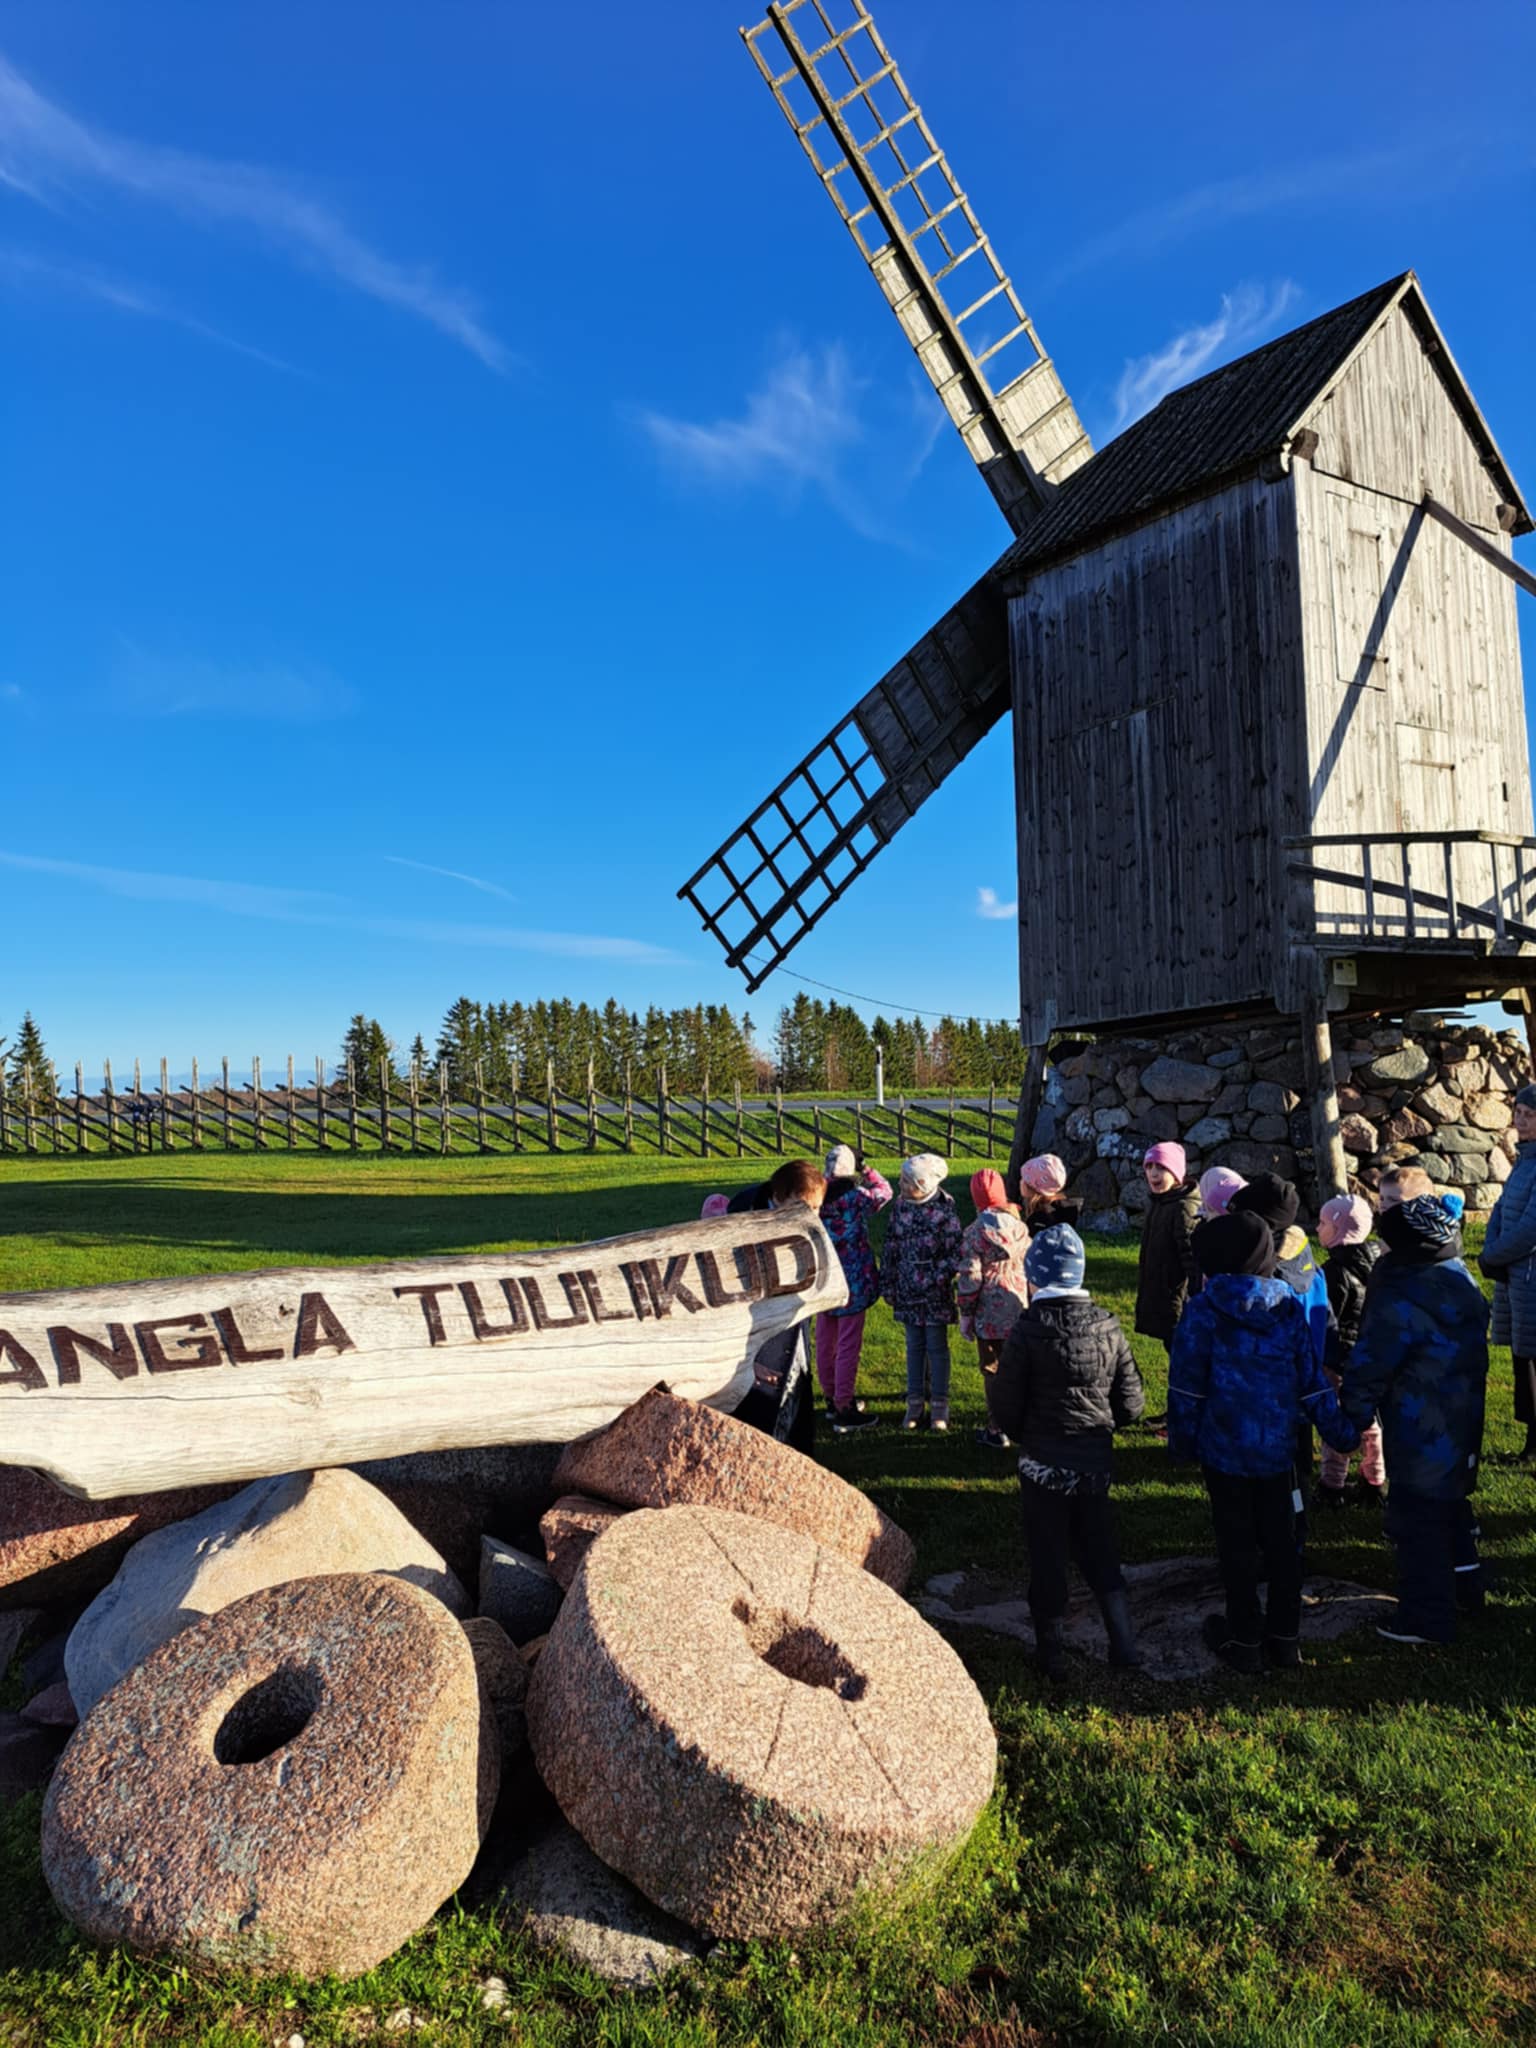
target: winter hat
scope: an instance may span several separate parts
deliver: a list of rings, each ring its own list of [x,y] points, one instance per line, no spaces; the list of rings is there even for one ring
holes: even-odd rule
[[[999,1210],[1017,1214],[1016,1205],[1009,1202],[1004,1178],[996,1169],[986,1168],[972,1175],[970,1186],[971,1197],[978,1215],[990,1210]]]
[[[1230,1167],[1219,1166],[1208,1169],[1201,1177],[1198,1185],[1202,1209],[1207,1219],[1224,1215],[1233,1196],[1247,1184],[1243,1177]]]
[[[1143,1156],[1143,1166],[1160,1165],[1172,1173],[1177,1181],[1183,1183],[1187,1174],[1187,1159],[1185,1149],[1176,1142],[1164,1141],[1150,1146]]]
[[[1042,1154],[1027,1160],[1020,1171],[1020,1184],[1046,1196],[1056,1196],[1065,1192],[1068,1178],[1066,1167],[1058,1155]]]
[[[1378,1227],[1384,1241],[1393,1252],[1407,1255],[1411,1261],[1431,1262],[1443,1256],[1448,1248],[1459,1244],[1460,1233],[1456,1223],[1436,1195],[1421,1195],[1382,1211]]]
[[[903,1161],[900,1174],[901,1194],[912,1203],[926,1203],[939,1191],[948,1175],[948,1162],[940,1156],[930,1152],[914,1155]]]
[[[1536,1083],[1524,1085],[1516,1091],[1513,1100],[1514,1106],[1524,1108],[1528,1110],[1536,1109]]]
[[[1033,1289],[1077,1289],[1082,1287],[1085,1274],[1085,1251],[1083,1243],[1075,1229],[1066,1224],[1053,1224],[1040,1231],[1033,1239],[1025,1255],[1025,1275]]]
[[[1296,1223],[1300,1205],[1299,1194],[1296,1186],[1271,1171],[1256,1176],[1230,1200],[1227,1214],[1250,1213],[1260,1218],[1277,1236],[1281,1236]]]
[[[701,1219],[711,1219],[727,1214],[729,1209],[729,1198],[725,1193],[717,1192],[706,1197],[701,1208]]]
[[[1320,1225],[1329,1225],[1330,1235],[1324,1240],[1335,1246],[1363,1243],[1369,1238],[1375,1223],[1375,1215],[1368,1201],[1359,1195],[1335,1197],[1324,1203],[1320,1212]]]
[[[1451,1190],[1443,1190],[1437,1194],[1442,1207],[1459,1227],[1465,1217],[1466,1198],[1462,1192]]]
[[[1202,1272],[1208,1276],[1239,1275],[1268,1278],[1275,1273],[1276,1255],[1274,1238],[1266,1222],[1256,1212],[1229,1209],[1227,1213],[1197,1226],[1191,1241],[1193,1254]]]
[[[857,1160],[853,1149],[844,1143],[832,1147],[826,1156],[825,1171],[828,1180],[853,1177],[857,1170]]]

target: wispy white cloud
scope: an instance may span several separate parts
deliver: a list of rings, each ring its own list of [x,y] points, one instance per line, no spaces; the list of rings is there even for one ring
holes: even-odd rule
[[[404,265],[382,254],[348,226],[341,216],[295,179],[259,165],[217,159],[121,137],[81,121],[33,87],[7,60],[0,56],[0,183],[35,201],[50,205],[81,187],[100,186],[203,223],[230,224],[249,230],[285,256],[358,292],[425,321],[468,350],[493,371],[506,372],[514,358],[484,322],[470,295],[437,279],[429,269]]]
[[[518,900],[512,893],[500,885],[473,875],[400,856],[384,855],[384,859],[393,864],[462,883],[484,893],[510,901]]]
[[[1018,911],[1018,902],[1001,902],[994,889],[983,886],[978,888],[977,895],[976,914],[983,919],[994,920],[1004,920],[1016,918]]]
[[[353,687],[322,668],[301,669],[285,663],[227,664],[202,658],[162,656],[125,641],[111,671],[110,692],[115,711],[151,718],[194,716],[305,724],[328,722],[351,715],[360,699]]]
[[[1149,411],[1168,393],[1198,376],[1221,357],[1230,356],[1274,329],[1300,296],[1300,288],[1287,278],[1268,292],[1255,284],[1243,284],[1222,297],[1220,310],[1213,320],[1187,328],[1149,355],[1127,360],[1115,391],[1114,433]]]
[[[168,324],[276,370],[294,374],[305,374],[283,359],[247,343],[184,311],[143,287],[93,269],[45,261],[28,252],[0,248],[0,280],[29,289],[59,290],[94,299],[122,312]]]
[[[739,414],[702,422],[647,408],[634,415],[662,461],[686,482],[710,488],[776,487],[795,499],[807,488],[816,491],[863,538],[907,546],[891,523],[889,509],[915,482],[944,426],[930,390],[909,388],[898,403],[872,396],[869,384],[854,373],[846,351],[836,343],[813,350],[785,340],[758,386],[748,394]]]
[[[1516,129],[1506,133],[1449,134],[1439,129],[1414,142],[1317,158],[1220,179],[1138,209],[1102,233],[1080,242],[1044,281],[1046,290],[1084,272],[1154,258],[1172,245],[1204,232],[1276,212],[1292,216],[1320,210],[1336,213],[1342,205],[1356,212],[1404,201],[1404,195],[1422,189],[1424,170],[1432,164],[1437,195],[1456,187],[1496,180],[1536,163],[1536,143]]]
[[[133,900],[183,904],[216,912],[293,925],[327,928],[406,943],[523,951],[567,958],[597,958],[651,964],[680,964],[685,956],[642,941],[610,935],[379,917],[352,912],[343,897],[322,893],[103,866],[0,850],[0,867],[46,875]]]

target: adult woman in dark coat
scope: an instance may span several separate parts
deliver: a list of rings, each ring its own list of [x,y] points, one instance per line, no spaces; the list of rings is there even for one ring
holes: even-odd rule
[[[1513,1117],[1518,1143],[1513,1170],[1488,1221],[1480,1262],[1483,1273],[1495,1282],[1491,1337],[1494,1342],[1510,1345],[1514,1361],[1514,1415],[1526,1428],[1525,1444],[1513,1453],[1496,1456],[1493,1462],[1523,1462],[1536,1460],[1536,1085],[1526,1085],[1515,1095]]]

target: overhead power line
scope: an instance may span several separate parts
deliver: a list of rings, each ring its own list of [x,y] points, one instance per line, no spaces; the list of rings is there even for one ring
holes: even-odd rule
[[[959,1018],[957,1007],[939,1011],[869,997],[804,975],[782,966],[770,967],[770,973],[784,974],[798,981],[870,1006],[881,1011],[895,1011],[914,1016],[941,1020],[946,1016]],[[1018,1026],[1021,1020],[1017,1017],[987,1017],[973,1018],[967,1015],[962,1021],[973,1021],[983,1024],[1004,1024]],[[766,965],[761,956],[744,955],[756,964]]]

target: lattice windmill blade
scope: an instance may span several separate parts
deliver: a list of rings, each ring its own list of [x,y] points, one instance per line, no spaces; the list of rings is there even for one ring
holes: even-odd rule
[[[679,891],[725,950],[728,964],[745,972],[749,991],[758,988],[972,748],[1010,709],[1006,606],[984,578],[973,587],[806,756]]]
[[[1092,446],[1015,290],[861,0],[772,0],[765,19],[741,34],[892,308],[955,426],[1015,532],[1020,532],[1049,499],[1054,486],[1091,456]]]

